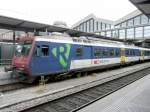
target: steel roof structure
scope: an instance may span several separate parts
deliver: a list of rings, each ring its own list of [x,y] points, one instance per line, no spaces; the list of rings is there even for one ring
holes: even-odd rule
[[[134,5],[146,15],[150,18],[150,0],[130,0]]]
[[[83,32],[67,28],[63,27],[59,27],[57,26],[51,25],[40,23],[24,20],[16,18],[8,17],[4,16],[0,16],[0,28],[4,29],[20,31],[30,32],[41,31],[46,32],[44,31],[53,32],[65,32],[69,34],[71,36],[78,36],[76,37],[83,36],[91,36],[97,38],[105,39],[107,40],[120,41],[122,42],[123,40],[115,38],[109,38],[102,36],[92,33]]]

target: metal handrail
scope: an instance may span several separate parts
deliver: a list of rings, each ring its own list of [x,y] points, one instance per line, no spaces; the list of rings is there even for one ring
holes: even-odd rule
[[[0,64],[1,66],[6,65],[11,65],[12,59],[0,59]]]

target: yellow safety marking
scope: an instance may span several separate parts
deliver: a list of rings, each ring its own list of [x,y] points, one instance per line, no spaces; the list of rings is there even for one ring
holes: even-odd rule
[[[123,48],[121,48],[121,63],[124,64],[125,62],[125,49]]]
[[[144,61],[144,50],[141,50],[142,61]]]

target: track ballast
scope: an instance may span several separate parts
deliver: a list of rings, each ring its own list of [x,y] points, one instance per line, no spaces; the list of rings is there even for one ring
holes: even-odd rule
[[[27,110],[24,110],[24,112],[74,112],[83,108],[88,105],[89,105],[94,102],[101,99],[102,98],[116,91],[133,82],[149,74],[150,72],[150,68],[148,68],[137,72],[135,72],[126,76],[113,80],[97,86],[91,88],[68,96],[52,101]]]

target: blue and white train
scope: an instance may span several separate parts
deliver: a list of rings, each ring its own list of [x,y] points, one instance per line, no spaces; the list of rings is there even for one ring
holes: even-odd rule
[[[14,72],[21,76],[26,77],[23,79],[37,78],[35,77],[42,76],[55,76],[55,74],[59,74],[69,72],[89,71],[91,70],[100,69],[112,66],[120,65],[129,63],[133,62],[142,61],[150,59],[150,49],[137,47],[135,46],[124,45],[123,43],[117,42],[103,42],[99,39],[94,39],[86,37],[82,38],[63,36],[65,35],[53,35],[49,36],[45,36],[27,37],[23,37],[19,38],[19,43],[16,49],[16,52],[13,58],[12,64]]]

